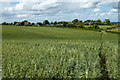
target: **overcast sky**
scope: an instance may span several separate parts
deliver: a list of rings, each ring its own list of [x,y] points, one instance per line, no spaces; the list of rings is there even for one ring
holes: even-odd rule
[[[3,14],[1,15],[0,16],[0,23],[3,22],[11,22],[18,21],[27,20],[31,22],[41,22],[46,19],[50,21],[72,21],[72,20],[77,18],[77,19],[81,20],[85,21],[83,20],[91,19],[95,20],[100,19],[103,21],[105,20],[103,19],[109,19],[113,22],[117,22],[118,20],[118,2],[116,2],[120,0],[111,0],[111,2],[108,1],[104,2],[104,0],[97,0],[97,2],[93,1],[85,0],[83,3],[82,0],[72,1],[71,2],[67,1],[63,1],[61,2],[57,0],[51,0],[53,1],[47,0],[40,1],[26,0],[19,0],[15,1],[8,1],[0,2],[0,5],[2,5],[2,7],[0,7],[0,14]]]

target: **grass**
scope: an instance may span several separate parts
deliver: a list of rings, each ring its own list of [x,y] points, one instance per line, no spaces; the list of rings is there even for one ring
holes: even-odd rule
[[[102,29],[113,28],[116,26],[104,25],[99,25],[99,28]],[[89,26],[84,26],[87,27],[91,27]],[[91,26],[92,26],[92,25],[91,24]]]
[[[2,48],[3,72],[3,77],[6,78],[92,78],[101,77],[102,75],[101,73],[102,69],[99,62],[100,60],[99,56],[100,50],[99,52],[101,38],[101,34],[100,32],[87,30],[75,29],[48,27],[39,27],[19,26],[3,26],[2,28],[3,44]],[[106,33],[103,36],[103,44],[103,55],[105,52],[107,61],[106,59],[107,70],[109,73],[109,77],[112,78],[117,78],[118,76],[118,66],[117,68],[118,60],[117,62],[118,58],[117,46],[118,38],[117,40],[118,34]]]
[[[60,28],[58,28],[52,27],[54,28],[48,27],[36,27],[20,26],[3,26],[3,35],[2,33],[3,39],[8,40],[12,39],[15,40],[40,40],[47,39],[45,40],[49,39],[66,40],[86,40],[84,41],[88,40],[86,41],[100,40],[100,34],[102,33],[98,32],[85,30],[77,29]],[[108,33],[104,34],[104,40],[111,41],[116,41],[117,39],[117,35],[115,34],[109,34],[111,33],[107,34]]]
[[[99,25],[100,29],[104,29],[116,27],[114,26],[105,25],[107,26],[102,25],[104,26],[100,26]]]

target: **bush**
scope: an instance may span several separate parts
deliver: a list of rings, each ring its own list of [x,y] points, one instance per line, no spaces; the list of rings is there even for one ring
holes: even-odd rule
[[[4,22],[3,21],[2,25],[8,25],[8,23]]]
[[[75,28],[77,26],[74,24],[67,24],[67,27]]]
[[[94,24],[93,27],[95,29],[99,29],[98,24]]]
[[[87,27],[89,28],[93,28],[93,26],[89,26],[91,27]]]
[[[65,27],[62,25],[56,25],[56,27]]]
[[[83,23],[76,23],[76,27],[80,28],[84,28]]]
[[[86,22],[85,24],[84,22],[84,25],[88,25],[90,24]]]

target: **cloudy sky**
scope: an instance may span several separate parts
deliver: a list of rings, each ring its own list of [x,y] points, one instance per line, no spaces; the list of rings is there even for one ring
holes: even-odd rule
[[[77,19],[81,20],[85,21],[83,20],[91,19],[95,20],[100,19],[103,21],[105,20],[103,19],[109,19],[113,22],[119,21],[118,20],[118,1],[120,0],[111,0],[111,2],[108,1],[110,0],[107,0],[105,3],[104,0],[99,0],[93,1],[85,0],[83,3],[83,0],[69,1],[51,0],[42,0],[38,1],[34,0],[10,0],[12,1],[8,0],[10,1],[1,1],[0,4],[1,5],[0,10],[0,23],[3,22],[11,22],[18,21],[27,20],[31,22],[41,22],[46,19],[48,19],[50,21],[72,21],[72,20],[77,18]]]

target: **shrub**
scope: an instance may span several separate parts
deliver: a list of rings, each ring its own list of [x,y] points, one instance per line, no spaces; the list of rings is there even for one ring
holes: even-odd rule
[[[74,24],[67,24],[67,27],[75,28],[77,26]]]
[[[83,28],[84,28],[83,23],[76,23],[76,27]]]
[[[65,27],[62,25],[56,25],[56,27]]]
[[[99,29],[99,28],[98,24],[94,24],[93,27],[95,29]]]

